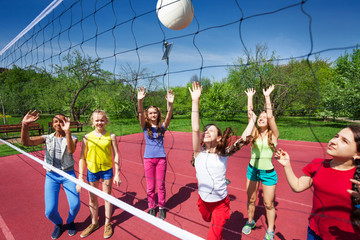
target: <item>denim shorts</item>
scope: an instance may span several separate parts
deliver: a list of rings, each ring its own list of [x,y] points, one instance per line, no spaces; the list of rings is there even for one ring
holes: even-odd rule
[[[277,176],[275,169],[267,170],[261,170],[254,167],[249,164],[247,168],[247,178],[252,181],[258,182],[261,181],[263,185],[271,186],[277,184],[278,179]]]
[[[100,171],[96,173],[93,173],[88,170],[87,171],[87,181],[90,182],[95,182],[101,179],[106,180],[113,178],[113,170],[111,167],[111,169],[104,171]]]

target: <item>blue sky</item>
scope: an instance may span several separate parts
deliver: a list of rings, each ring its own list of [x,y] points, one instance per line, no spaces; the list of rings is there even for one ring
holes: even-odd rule
[[[227,66],[234,64],[239,57],[244,57],[244,45],[240,42],[239,22],[220,28],[212,27],[235,22],[241,18],[241,12],[235,1],[193,0],[195,18],[186,29],[175,31],[159,25],[155,11],[156,0],[139,0],[125,1],[114,1],[114,7],[118,22],[126,21],[134,16],[129,3],[137,16],[144,15],[121,25],[114,30],[115,42],[111,32],[98,37],[97,41],[89,41],[82,45],[85,53],[90,56],[108,57],[117,52],[116,58],[109,58],[104,61],[103,67],[110,71],[118,71],[122,66],[129,65],[133,68],[146,68],[150,74],[164,74],[166,70],[166,62],[162,59],[162,42],[164,38],[174,43],[170,56],[170,86],[185,85],[194,74],[219,81],[227,75]],[[311,50],[311,46],[309,30],[309,18],[302,11],[300,5],[270,14],[255,16],[259,14],[271,12],[299,2],[292,0],[257,0],[249,1],[237,0],[245,18],[241,26],[241,35],[247,49],[253,53],[257,44],[267,44],[270,54],[273,50],[278,58],[287,58],[307,55]],[[322,51],[328,49],[349,47],[360,43],[360,0],[309,0],[303,5],[303,9],[312,19],[313,52]],[[0,10],[0,50],[4,47],[34,19],[52,0],[19,0],[17,1],[3,1]],[[86,19],[83,23],[84,32],[82,34],[79,23],[52,44],[52,51],[56,52],[58,47],[65,49],[70,45],[77,45],[83,37],[91,37],[96,31],[96,26],[99,32],[114,25],[115,18],[109,5],[98,12],[95,17],[96,25],[93,17]],[[64,19],[75,21],[81,17],[81,9],[80,4],[72,9],[72,17],[69,13],[64,14]],[[333,61],[345,50],[334,50],[321,53],[319,57]],[[88,0],[83,2],[83,16],[95,9],[96,0]],[[55,13],[59,14],[64,7],[71,5],[74,1],[64,0],[64,4],[55,9]],[[47,53],[51,52],[49,44],[42,49]],[[63,30],[67,25],[66,20],[62,20]],[[127,51],[136,48],[135,43],[139,47],[138,51]],[[97,9],[101,5],[103,1],[97,1]],[[194,34],[197,30],[201,31],[194,39]],[[50,31],[46,31],[45,34],[51,35]],[[163,78],[158,78],[161,83]],[[46,21],[39,23],[44,25]],[[135,36],[135,42],[131,30]]]

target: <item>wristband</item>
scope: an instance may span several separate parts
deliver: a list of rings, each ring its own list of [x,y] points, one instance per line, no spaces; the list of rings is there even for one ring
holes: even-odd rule
[[[22,124],[26,126],[30,125],[28,124],[30,123],[27,123],[23,121],[22,120]]]

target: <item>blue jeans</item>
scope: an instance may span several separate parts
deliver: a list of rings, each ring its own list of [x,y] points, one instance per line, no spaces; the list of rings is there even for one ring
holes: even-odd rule
[[[45,214],[47,218],[55,224],[62,224],[63,222],[58,211],[59,192],[62,184],[68,201],[69,207],[69,214],[67,219],[67,223],[73,222],[80,209],[80,202],[79,195],[76,190],[76,184],[64,177],[54,172],[49,172],[49,170],[46,174],[45,185]],[[76,178],[74,170],[66,172],[70,175]]]

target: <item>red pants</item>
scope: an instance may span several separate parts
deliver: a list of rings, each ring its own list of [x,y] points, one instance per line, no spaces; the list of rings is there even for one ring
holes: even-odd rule
[[[223,226],[225,225],[226,221],[226,220],[230,218],[230,201],[228,196],[224,199],[220,201],[216,202],[204,202],[199,195],[199,199],[197,203],[198,207],[203,219],[208,222],[212,221],[211,222],[211,225],[208,233],[207,240],[221,240],[223,237]]]

